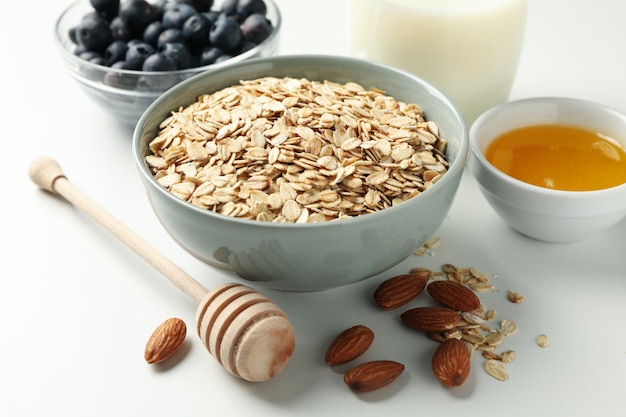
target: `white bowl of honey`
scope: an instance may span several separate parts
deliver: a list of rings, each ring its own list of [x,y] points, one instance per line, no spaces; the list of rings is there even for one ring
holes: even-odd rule
[[[565,98],[546,97],[512,101],[488,110],[475,121],[470,130],[470,156],[468,167],[478,182],[482,193],[493,208],[512,228],[529,237],[548,242],[571,242],[583,240],[606,230],[626,217],[626,115],[601,104],[583,100]]]

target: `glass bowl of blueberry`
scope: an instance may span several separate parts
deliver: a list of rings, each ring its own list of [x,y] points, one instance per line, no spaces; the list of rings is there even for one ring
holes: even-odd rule
[[[196,74],[252,58],[270,56],[278,54],[281,14],[273,0],[78,0],[63,12],[55,25],[55,36],[70,74],[91,98],[121,122],[133,126],[153,101],[171,87]]]

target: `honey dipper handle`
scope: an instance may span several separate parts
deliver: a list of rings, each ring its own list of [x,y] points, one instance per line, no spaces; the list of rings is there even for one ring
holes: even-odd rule
[[[29,170],[29,176],[36,185],[43,189],[59,195],[89,215],[96,221],[129,247],[141,257],[159,271],[177,287],[196,301],[196,303],[200,303],[208,291],[198,282],[163,255],[155,248],[131,230],[108,212],[71,184],[56,161],[48,157],[40,157],[33,162]]]

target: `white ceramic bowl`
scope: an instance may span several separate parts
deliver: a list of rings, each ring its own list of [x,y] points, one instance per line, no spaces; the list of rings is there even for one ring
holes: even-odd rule
[[[183,248],[208,264],[235,272],[242,278],[258,285],[285,290],[319,290],[352,283],[385,271],[413,254],[439,227],[446,217],[459,185],[469,148],[467,130],[461,115],[443,94],[420,78],[392,68],[356,59],[328,56],[280,56],[250,60],[196,76],[174,87],[154,102],[138,122],[133,139],[133,154],[141,179],[146,187],[152,207],[166,229]],[[398,100],[420,104],[427,119],[437,123],[442,137],[448,141],[446,154],[449,164],[448,171],[430,188],[406,202],[380,211],[351,218],[318,223],[295,224],[276,223],[239,219],[201,209],[175,196],[156,181],[145,161],[150,141],[156,136],[159,124],[174,110],[193,103],[201,93],[210,93],[235,84],[242,80],[252,80],[264,76],[307,78],[319,81],[328,80],[340,83],[356,82],[367,88],[378,87]]]
[[[570,242],[582,240],[609,228],[626,217],[626,184],[598,191],[561,191],[528,184],[504,174],[486,160],[484,152],[495,137],[513,129],[535,124],[563,124],[590,129],[609,135],[626,147],[626,115],[598,103],[575,99],[546,97],[513,101],[496,107],[484,113],[475,121],[470,130],[470,146],[471,154],[468,167],[477,180],[484,196],[497,213],[514,229],[529,237],[548,242]]]

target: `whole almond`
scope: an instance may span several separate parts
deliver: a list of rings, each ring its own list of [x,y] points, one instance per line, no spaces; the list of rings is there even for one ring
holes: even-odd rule
[[[481,303],[479,299],[471,289],[460,283],[453,281],[435,281],[427,286],[428,293],[436,300],[442,304],[452,309],[462,311],[473,311],[479,308]]]
[[[325,362],[330,365],[338,365],[347,363],[355,359],[366,351],[372,343],[374,339],[374,334],[372,330],[366,326],[362,325],[356,325],[345,330],[338,334],[328,347],[325,357]]]
[[[406,304],[421,294],[425,287],[428,281],[428,274],[424,273],[410,273],[396,276],[385,281],[380,284],[375,291],[374,295],[374,299],[377,304],[384,309],[394,309]]]
[[[144,355],[145,360],[150,364],[163,362],[174,354],[181,346],[186,336],[186,326],[183,320],[178,318],[169,318],[159,325],[154,331],[150,337],[146,345]]]
[[[436,377],[444,386],[451,387],[456,387],[462,385],[467,378],[470,372],[470,355],[469,351],[463,342],[457,339],[448,339],[439,345],[432,358],[432,368]]]
[[[428,332],[441,332],[450,330],[456,327],[460,318],[458,311],[443,307],[418,307],[406,311],[400,315],[402,321],[407,325],[416,329]]]
[[[351,369],[344,374],[344,382],[353,390],[359,392],[370,392],[384,387],[388,385],[398,378],[405,368],[403,364],[394,361],[386,360],[377,360],[363,363]]]

